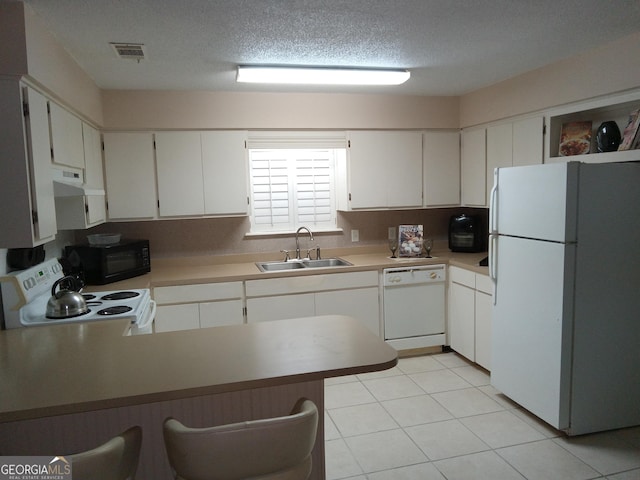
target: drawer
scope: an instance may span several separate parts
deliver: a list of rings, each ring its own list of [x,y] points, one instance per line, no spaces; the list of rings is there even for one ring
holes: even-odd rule
[[[476,274],[476,279],[475,277],[476,285],[476,290],[491,295],[493,294],[493,284],[489,276],[480,274]]]
[[[356,272],[332,274],[320,274],[290,277],[259,280],[250,280],[246,282],[246,297],[268,296],[334,290],[358,288],[373,286],[378,286],[378,271],[364,271],[362,272]]]
[[[449,277],[452,282],[460,284],[466,286],[470,288],[475,289],[476,276],[475,272],[454,266],[449,266]]]
[[[243,282],[223,282],[219,283],[197,284],[161,287],[154,287],[153,292],[154,299],[159,305],[180,303],[201,302],[230,299],[243,298]]]

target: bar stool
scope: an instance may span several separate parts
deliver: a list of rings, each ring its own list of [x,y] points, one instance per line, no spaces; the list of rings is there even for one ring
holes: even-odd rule
[[[311,453],[315,443],[318,419],[318,411],[316,405],[308,399],[300,399],[288,416],[248,421],[206,428],[189,428],[172,418],[166,419],[163,426],[165,444],[169,461],[175,473],[176,480],[234,480],[258,477],[262,480],[306,480],[310,475],[312,466]]]
[[[133,480],[137,470],[142,438],[142,429],[138,426],[134,426],[103,444],[94,449],[64,457],[71,462],[73,480]]]

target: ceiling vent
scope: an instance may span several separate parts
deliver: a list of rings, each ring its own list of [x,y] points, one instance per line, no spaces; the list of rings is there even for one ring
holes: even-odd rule
[[[124,59],[131,59],[139,61],[146,59],[145,47],[144,44],[120,43],[109,43],[114,49],[118,57]]]

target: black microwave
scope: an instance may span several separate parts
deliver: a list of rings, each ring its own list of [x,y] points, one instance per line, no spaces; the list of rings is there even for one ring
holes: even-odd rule
[[[150,272],[150,253],[148,240],[123,239],[119,243],[110,245],[92,245],[86,244],[65,246],[65,257],[74,272],[82,276],[86,284],[95,285],[102,285],[142,275]]]

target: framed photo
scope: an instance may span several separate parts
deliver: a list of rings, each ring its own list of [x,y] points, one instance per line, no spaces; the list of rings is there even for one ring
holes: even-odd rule
[[[398,228],[398,257],[417,257],[421,256],[423,248],[423,225],[400,225]]]
[[[562,124],[559,149],[559,156],[570,156],[586,154],[590,153],[591,145],[592,125],[592,121],[582,121],[578,122],[571,122]]]

